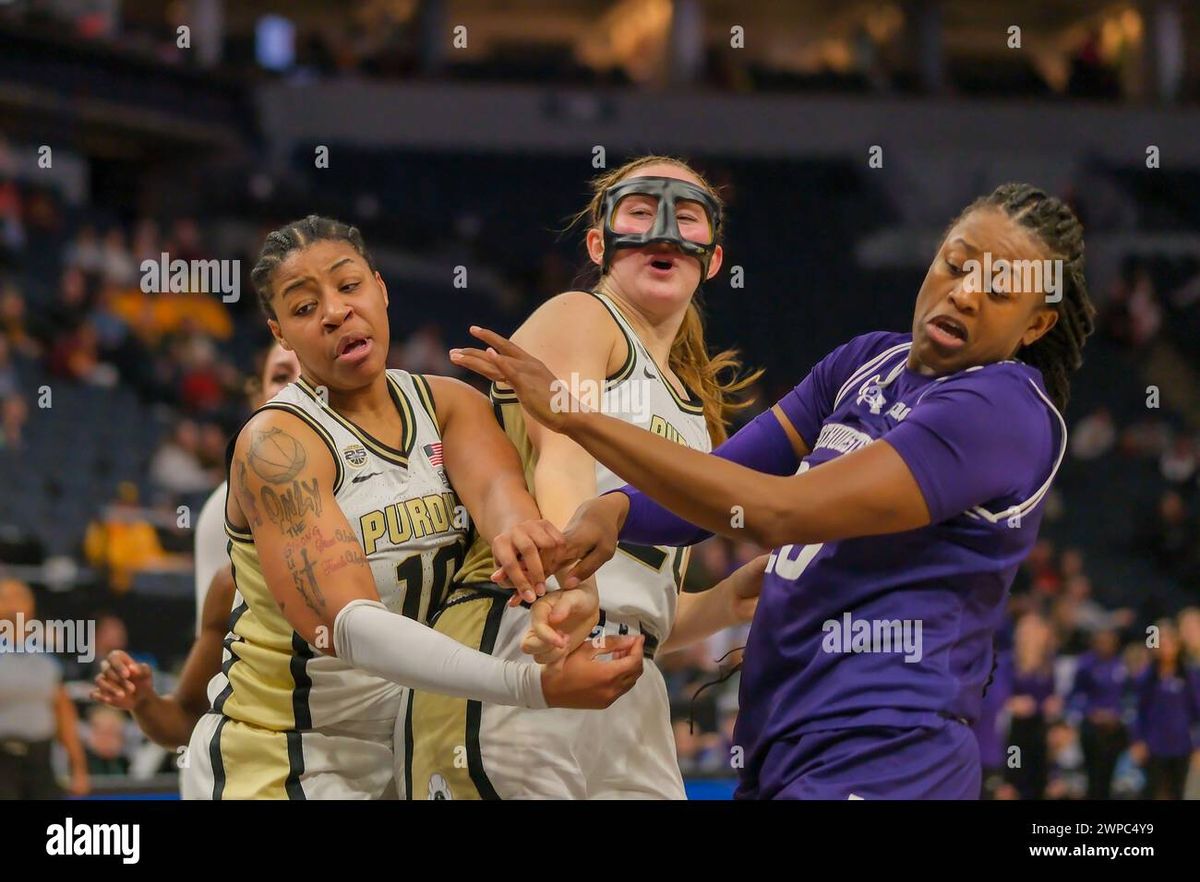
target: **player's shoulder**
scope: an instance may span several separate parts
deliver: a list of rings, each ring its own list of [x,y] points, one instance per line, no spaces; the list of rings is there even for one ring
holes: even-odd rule
[[[881,365],[888,360],[889,355],[901,356],[911,344],[911,335],[893,332],[877,331],[859,335],[840,345],[826,355],[814,369],[834,390],[865,369],[873,365]]]
[[[1003,406],[1025,406],[1040,412],[1047,409],[1058,413],[1046,392],[1041,372],[1020,360],[1005,360],[982,365],[972,366],[937,381],[946,388],[969,388]]]
[[[616,307],[595,293],[573,290],[556,295],[540,305],[512,336],[512,341],[534,355],[545,360],[553,358],[561,364],[564,358],[573,363],[606,359],[608,368],[628,357],[628,348],[633,346],[615,314]]]
[[[449,376],[433,374],[411,374],[413,384],[440,430],[452,415],[465,407],[479,408],[484,407],[490,412],[488,398],[475,387],[461,379]],[[429,400],[423,400],[427,393]]]
[[[594,331],[604,326],[613,325],[615,321],[610,309],[601,296],[591,292],[580,290],[570,290],[551,297],[537,307],[522,326],[523,330],[533,327],[551,325],[558,329],[567,328],[577,328],[582,331]]]
[[[886,331],[875,331],[858,335],[835,349],[828,357],[841,371],[852,371],[874,360],[893,354],[897,356],[911,346],[912,338],[910,334]]]
[[[311,416],[299,410],[276,408],[260,408],[243,424],[231,446],[231,459],[244,459],[248,462],[264,464],[274,476],[292,470],[299,471],[307,465],[321,467],[327,463],[332,469],[333,461],[330,443]]]
[[[871,331],[852,338],[843,346],[848,351],[870,356],[911,345],[912,339],[911,333],[887,331]]]
[[[980,438],[985,437],[1010,449],[1014,460],[1023,453],[1034,459],[1061,457],[1066,445],[1067,429],[1063,418],[1045,391],[1040,372],[1018,361],[1004,361],[969,368],[937,379],[922,392],[913,406],[913,415],[921,414],[925,407],[938,405],[939,420],[950,419],[957,425],[967,427]]]

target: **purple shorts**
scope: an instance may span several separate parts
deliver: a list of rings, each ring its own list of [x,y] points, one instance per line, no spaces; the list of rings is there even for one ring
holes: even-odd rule
[[[757,783],[743,780],[734,797],[740,799],[797,799],[844,800],[853,798],[916,800],[920,799],[953,800],[979,799],[981,772],[978,743],[972,730],[962,722],[947,720],[939,726],[910,728],[866,727],[812,732],[787,741],[778,741],[768,749],[758,770]]]

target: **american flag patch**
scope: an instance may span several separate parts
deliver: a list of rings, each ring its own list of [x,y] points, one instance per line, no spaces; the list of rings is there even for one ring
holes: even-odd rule
[[[441,442],[436,442],[432,444],[424,445],[423,449],[429,461],[432,466],[443,466],[443,451]]]

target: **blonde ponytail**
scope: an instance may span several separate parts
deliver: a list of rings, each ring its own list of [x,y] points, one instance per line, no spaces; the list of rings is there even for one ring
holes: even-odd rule
[[[735,349],[724,350],[710,357],[705,339],[703,316],[697,303],[698,293],[689,305],[683,321],[672,344],[668,363],[670,368],[702,401],[707,429],[715,447],[727,438],[729,423],[734,413],[752,405],[753,399],[741,400],[739,395],[756,382],[763,374],[762,368],[742,376],[742,364]]]

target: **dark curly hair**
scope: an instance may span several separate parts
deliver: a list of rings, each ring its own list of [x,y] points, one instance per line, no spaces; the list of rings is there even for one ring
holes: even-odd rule
[[[287,224],[273,231],[267,235],[257,260],[251,272],[251,281],[259,297],[260,305],[268,319],[276,319],[276,314],[272,302],[274,294],[271,278],[275,270],[290,253],[304,248],[318,240],[347,241],[364,259],[371,270],[377,269],[358,228],[334,219],[313,214]]]
[[[1048,395],[1059,410],[1064,410],[1069,399],[1071,375],[1082,365],[1082,350],[1087,337],[1093,332],[1096,311],[1089,297],[1084,271],[1084,241],[1082,224],[1071,209],[1061,200],[1028,183],[1006,183],[970,204],[950,226],[972,211],[982,208],[997,208],[1032,232],[1051,252],[1050,258],[1063,260],[1063,297],[1053,305],[1058,313],[1058,319],[1053,328],[1033,344],[1021,348],[1016,354],[1018,358],[1041,371]]]

